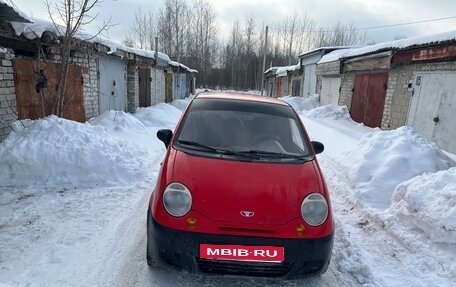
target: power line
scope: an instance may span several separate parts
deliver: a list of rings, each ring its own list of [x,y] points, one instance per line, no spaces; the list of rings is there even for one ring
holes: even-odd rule
[[[367,30],[378,29],[382,28],[393,27],[409,25],[424,23],[439,21],[445,20],[454,19],[456,18],[456,16],[452,16],[448,17],[436,18],[432,19],[424,20],[410,22],[400,23],[385,25],[368,27],[347,29],[348,28],[337,30],[329,30],[319,31],[313,30],[308,32],[317,32],[322,33],[320,32],[326,33],[338,31],[352,31]]]
[[[394,24],[379,26],[372,27],[358,28],[354,30],[365,30],[382,28],[389,27],[401,26],[408,25],[423,23],[439,21],[445,20],[452,19],[456,18],[456,16],[452,16],[448,17],[438,18],[433,19],[425,20],[410,22]]]

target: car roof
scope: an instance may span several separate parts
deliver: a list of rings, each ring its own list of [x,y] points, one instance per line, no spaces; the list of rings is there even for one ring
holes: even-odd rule
[[[284,101],[279,99],[263,96],[256,95],[252,94],[236,92],[214,91],[205,91],[197,94],[196,98],[201,99],[222,99],[235,100],[255,102],[268,103],[276,104],[286,106],[290,106]]]

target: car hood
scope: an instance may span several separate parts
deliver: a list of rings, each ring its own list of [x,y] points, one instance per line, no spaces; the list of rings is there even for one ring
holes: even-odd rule
[[[173,168],[173,181],[185,184],[191,192],[193,198],[192,209],[201,213],[210,220],[224,222],[269,225],[284,224],[300,216],[300,209],[302,201],[307,194],[320,191],[319,179],[314,160],[303,163],[276,163],[239,161],[189,155],[177,150]],[[243,210],[251,214],[242,215]]]

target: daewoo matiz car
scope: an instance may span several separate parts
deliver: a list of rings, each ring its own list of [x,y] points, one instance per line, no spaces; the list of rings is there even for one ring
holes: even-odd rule
[[[159,130],[156,136],[166,144],[167,150],[157,181],[155,189],[150,198],[147,222],[147,261],[150,266],[164,258],[167,262],[192,271],[204,271],[266,276],[284,276],[290,278],[323,273],[328,267],[333,243],[334,225],[328,191],[315,155],[323,151],[323,145],[318,142],[311,142],[300,119],[290,105],[281,100],[257,96],[225,93],[206,93],[198,95],[190,102],[175,130]]]

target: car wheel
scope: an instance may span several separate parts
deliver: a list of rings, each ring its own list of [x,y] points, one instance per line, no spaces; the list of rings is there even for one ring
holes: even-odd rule
[[[157,246],[156,246],[151,242],[150,241],[148,237],[149,235],[149,216],[147,220],[148,221],[147,228],[147,236],[146,240],[147,244],[146,249],[146,261],[148,266],[153,267],[158,267],[163,261],[158,251],[157,250]]]
[[[149,250],[149,244],[147,244],[146,253],[146,257],[147,265],[152,266],[154,266],[154,260],[153,262],[152,257]]]

